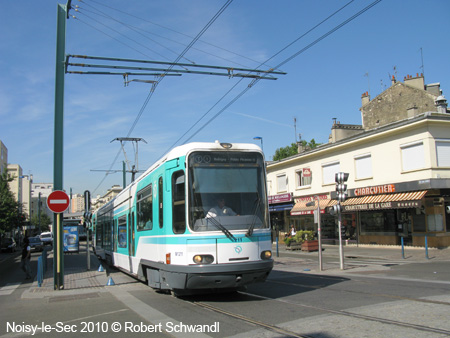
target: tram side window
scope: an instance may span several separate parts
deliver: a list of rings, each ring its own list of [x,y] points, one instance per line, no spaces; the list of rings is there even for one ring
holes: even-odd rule
[[[177,234],[184,233],[186,229],[185,208],[185,178],[184,171],[176,171],[172,176],[172,186],[173,220],[173,232]]]
[[[151,184],[137,193],[137,231],[146,230],[151,230],[153,227],[153,212],[152,214],[153,206],[153,201],[152,186]]]
[[[163,185],[163,178],[161,177],[159,178],[158,187],[158,194],[159,212],[159,227],[162,228],[163,226]]]
[[[120,216],[118,220],[118,246],[121,248],[126,248],[127,246],[127,227],[126,216]]]

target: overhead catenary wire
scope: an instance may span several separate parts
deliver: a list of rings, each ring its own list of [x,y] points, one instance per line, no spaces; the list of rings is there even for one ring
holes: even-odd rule
[[[376,0],[358,12],[315,40],[274,67],[276,70],[296,57],[305,52],[318,43],[341,28],[361,15],[373,7],[377,4],[383,0]],[[189,138],[182,143],[184,144],[189,141],[209,124],[219,116],[234,103],[248,91],[251,87],[259,81],[259,79],[254,79],[250,85],[248,86],[236,96],[224,107],[217,113],[211,118],[207,121],[193,134]],[[267,62],[272,59],[275,56],[273,56],[266,61]],[[278,52],[274,55],[277,55],[281,52]],[[284,50],[288,47],[286,47],[281,50]],[[219,101],[220,101],[224,98],[222,97]],[[190,130],[194,128],[191,126]],[[344,6],[345,8],[349,3]],[[298,42],[298,39],[294,40]],[[355,0],[349,2],[351,3]],[[304,36],[303,34],[300,38]],[[338,12],[335,12],[333,15]]]
[[[180,54],[175,60],[174,63],[178,63],[179,61],[189,50],[198,40],[209,28],[226,9],[232,2],[234,0],[227,0],[223,6],[219,10],[209,21],[201,30],[191,42]],[[149,94],[147,96],[136,118],[127,135],[128,138],[133,131],[137,124],[153,94],[157,85],[164,79],[164,75],[158,79],[158,81],[153,84]],[[112,170],[112,168],[116,162],[120,154],[120,149],[116,156],[109,169]],[[107,172],[104,177],[97,187],[94,189],[93,194],[97,190],[104,181],[108,175]],[[169,69],[174,68],[172,64]]]
[[[89,2],[92,2],[104,7],[120,13],[145,22],[161,28],[175,33],[193,40],[194,36],[181,32],[169,27],[162,25],[141,17],[135,15],[121,10],[94,0],[89,0]],[[235,52],[217,45],[204,40],[199,39],[198,41],[204,44],[218,49],[225,52],[229,53],[247,60],[260,65],[260,61],[255,60],[246,56]],[[201,52],[239,65],[248,68],[252,68],[241,64],[235,61],[227,59],[219,55],[216,55],[194,47],[191,49]],[[169,38],[153,33],[148,32],[141,28],[134,27],[148,33],[162,38],[169,41],[179,44],[184,45],[184,44]],[[83,3],[86,4],[86,1],[82,0],[78,0]],[[266,64],[261,64],[271,68],[274,68]]]
[[[280,50],[258,66],[259,67],[267,63],[281,53],[298,41],[310,33],[351,4],[355,0],[351,0],[317,24],[304,33],[287,45]],[[207,112],[202,115],[192,126],[171,145],[165,152],[166,153],[172,148],[180,141],[204,118],[222,101],[241,83],[243,79],[240,79],[237,83],[232,86]],[[229,103],[226,107],[221,110],[216,114],[209,120],[190,137],[183,142],[183,144],[187,143],[190,140],[202,130],[225,110],[235,102],[248,91],[249,88],[253,86],[254,82],[252,82],[249,86]],[[274,67],[273,69],[278,69],[278,67]]]
[[[76,7],[75,11],[82,14],[107,28],[128,39],[142,47],[150,50],[156,54],[169,61],[169,58],[162,54],[137,41],[114,29],[85,14],[85,12],[88,12],[116,22],[124,26],[140,35],[146,39],[150,40],[152,43],[156,44],[174,54],[178,56],[178,53],[170,48],[149,37],[141,32],[138,28],[116,19],[102,12],[93,6],[87,3],[83,2],[85,5],[89,6],[98,12],[88,10],[88,9],[77,6]],[[190,59],[184,58],[189,62],[194,63]]]

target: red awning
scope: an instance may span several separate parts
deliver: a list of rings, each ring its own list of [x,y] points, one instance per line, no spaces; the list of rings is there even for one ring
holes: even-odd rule
[[[343,208],[343,212],[348,212],[352,211],[365,210],[391,209],[396,208],[417,208],[421,206],[421,200],[428,191],[419,191],[398,193],[366,196],[350,198],[340,204]],[[332,200],[328,206],[332,206],[337,204],[337,200]]]
[[[297,203],[296,203],[292,209],[290,213],[292,216],[299,215],[311,215],[313,214],[315,209],[317,209],[317,201],[315,201],[315,206],[306,206],[307,202],[308,203],[312,201],[301,201]],[[331,200],[329,199],[321,199],[320,201],[320,205],[321,213],[325,213],[325,208],[327,207]]]

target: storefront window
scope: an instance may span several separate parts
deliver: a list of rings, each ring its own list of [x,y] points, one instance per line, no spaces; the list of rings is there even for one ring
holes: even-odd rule
[[[379,232],[377,233],[395,232],[396,230],[395,213],[391,209],[386,211],[378,212],[361,212],[361,234]]]
[[[427,215],[428,231],[433,232],[443,231],[444,230],[443,225],[443,215],[441,214],[430,214],[432,215]]]

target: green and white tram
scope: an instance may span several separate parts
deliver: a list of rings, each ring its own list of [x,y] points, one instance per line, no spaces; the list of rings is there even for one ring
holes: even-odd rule
[[[258,146],[251,144],[216,143],[192,143],[176,147],[121,192],[118,196],[95,212],[92,219],[96,254],[109,263],[138,278],[147,281],[152,288],[173,291],[180,294],[197,290],[236,289],[255,282],[264,282],[273,267],[264,160],[262,152]]]

